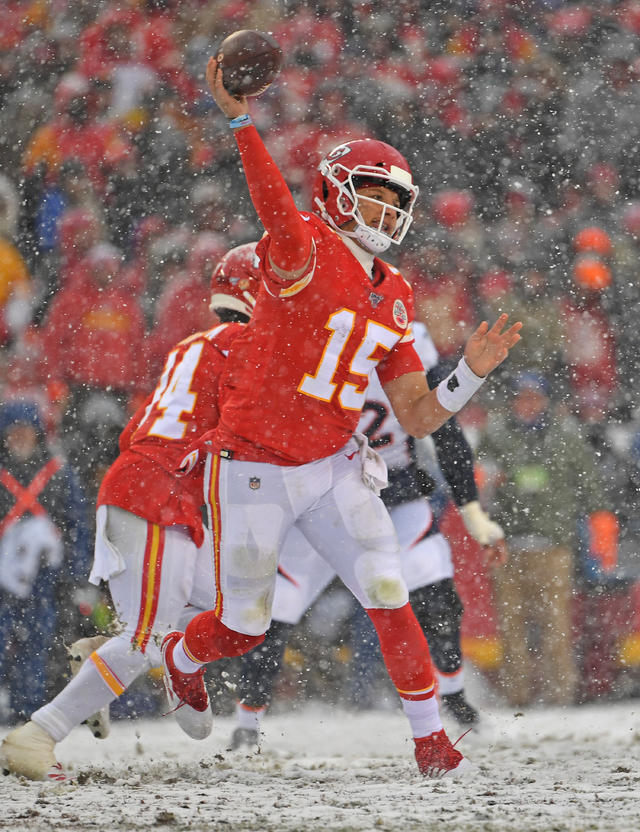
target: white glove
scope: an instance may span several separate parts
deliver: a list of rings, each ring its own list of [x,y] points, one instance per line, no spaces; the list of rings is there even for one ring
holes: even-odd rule
[[[460,507],[460,512],[467,530],[472,537],[482,546],[493,546],[499,541],[504,539],[504,533],[501,527],[491,519],[483,509],[477,500],[465,504]]]

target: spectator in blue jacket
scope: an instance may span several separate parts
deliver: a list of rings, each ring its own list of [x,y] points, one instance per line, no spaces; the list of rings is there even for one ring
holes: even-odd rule
[[[53,451],[47,438],[37,403],[16,399],[0,406],[0,686],[3,690],[4,721],[11,721],[21,715],[29,714],[46,700],[48,692],[48,650],[66,622],[74,585],[82,582],[88,571],[88,534],[86,504],[74,474],[65,459]]]

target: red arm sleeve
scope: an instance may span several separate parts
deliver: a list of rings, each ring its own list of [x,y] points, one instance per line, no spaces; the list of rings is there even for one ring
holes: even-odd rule
[[[258,215],[270,237],[269,255],[273,264],[282,271],[294,271],[302,269],[309,261],[312,249],[312,237],[310,228],[301,218],[290,191],[277,166],[265,147],[259,134],[252,124],[234,131],[252,201]]]
[[[402,342],[396,345],[391,351],[378,365],[376,369],[380,383],[383,386],[394,379],[406,374],[413,372],[419,372],[424,373],[424,366],[412,342]]]

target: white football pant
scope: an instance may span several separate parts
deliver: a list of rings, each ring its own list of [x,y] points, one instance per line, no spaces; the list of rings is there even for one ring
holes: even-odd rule
[[[151,667],[161,665],[159,644],[165,633],[175,628],[185,605],[189,603],[198,551],[185,526],[162,527],[142,519],[118,507],[108,506],[105,521],[99,528],[114,551],[123,570],[109,577],[109,587],[122,631],[103,645],[86,660],[78,673],[52,701],[34,713],[31,718],[51,734],[56,741],[63,739],[71,729],[122,694],[137,676]]]
[[[272,614],[274,620],[295,626],[336,576],[337,571],[331,563],[321,557],[298,528],[293,526],[287,534],[282,549],[275,586]],[[409,591],[453,577],[453,567],[451,547],[440,531],[425,537],[433,522],[432,510],[426,498],[420,498],[391,508],[390,513],[400,544],[400,559],[401,571]],[[194,608],[187,608],[179,626],[181,630],[199,612],[213,608],[215,596],[215,579],[212,559],[204,546],[199,550],[191,602]]]
[[[215,455],[208,455],[205,471],[205,488],[213,546],[212,559],[204,569],[212,569],[216,590],[215,603],[201,606],[214,610],[223,623],[232,630],[250,635],[261,635],[269,626],[279,558],[289,531],[296,529],[365,608],[397,609],[408,603],[408,591],[401,573],[398,542],[393,523],[381,499],[363,483],[357,443],[351,439],[345,448],[330,457],[299,466],[285,466],[228,459]],[[303,575],[304,567],[298,568],[298,556],[303,563],[307,552],[297,553],[294,536],[290,558],[297,574]],[[212,585],[200,572],[195,586]]]

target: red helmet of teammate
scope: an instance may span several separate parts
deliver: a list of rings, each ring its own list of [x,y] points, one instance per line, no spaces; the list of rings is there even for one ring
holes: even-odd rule
[[[253,311],[262,279],[259,269],[259,260],[256,254],[256,242],[236,246],[226,253],[219,262],[213,272],[211,280],[211,295],[210,308],[213,312],[217,309],[224,309],[239,312],[249,318]]]
[[[365,248],[375,254],[387,249],[391,243],[399,244],[405,236],[412,221],[413,207],[418,194],[418,187],[414,184],[408,163],[398,151],[386,143],[371,139],[361,139],[341,144],[329,152],[319,164],[313,191],[314,210],[331,226],[354,238]],[[400,199],[399,208],[393,208],[379,200],[357,194],[357,188],[378,185],[396,191]],[[376,227],[367,227],[358,208],[359,198],[384,207]],[[390,215],[389,211],[395,215],[395,223],[391,234],[384,230]],[[355,231],[345,232],[340,228],[351,219],[356,221]]]

